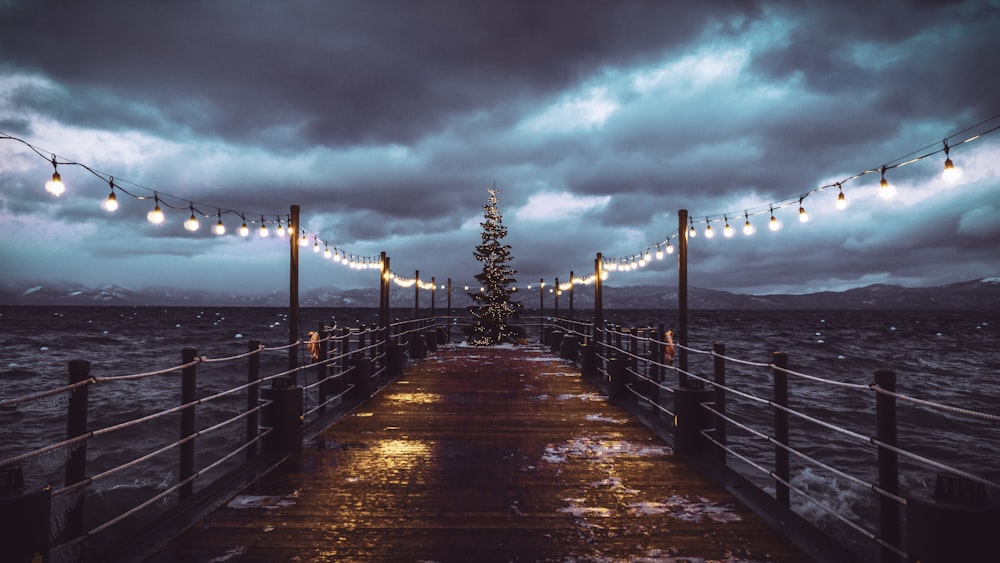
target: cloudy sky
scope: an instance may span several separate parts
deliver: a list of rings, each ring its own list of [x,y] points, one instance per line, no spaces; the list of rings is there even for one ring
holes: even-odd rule
[[[655,260],[656,244],[677,244],[678,210],[689,209],[699,235],[689,245],[689,282],[694,286],[757,293],[838,290],[875,283],[927,286],[1000,275],[1000,130],[1000,49],[1000,1],[943,2],[393,1],[209,2],[66,2],[0,0],[0,133],[22,140],[0,139],[0,257],[3,283],[74,281],[87,285],[172,286],[268,293],[287,289],[288,245],[272,233],[293,204],[301,205],[303,228],[323,244],[363,258],[387,251],[396,274],[469,283],[481,267],[472,257],[489,185],[496,184],[520,285],[593,272],[595,254],[628,262],[650,250],[654,258],[643,268],[610,274],[608,285],[676,284],[676,255]],[[376,271],[350,269],[309,251],[300,259],[302,288],[377,286]],[[953,185],[942,180],[945,139],[964,177]],[[44,189],[55,156],[66,191],[58,199]],[[167,221],[154,226],[145,219],[157,192]],[[879,198],[880,171],[882,165],[897,194],[890,200]],[[119,188],[117,212],[101,209],[112,179]],[[202,221],[196,234],[183,229],[193,204]],[[229,233],[221,237],[210,233],[220,211]],[[237,235],[242,213],[252,230],[251,237]],[[836,210],[839,181],[850,206]],[[263,216],[272,234],[267,240],[256,236]],[[801,196],[811,221],[797,220]],[[731,239],[721,236],[726,219],[737,232]],[[783,229],[769,231],[770,208]],[[743,235],[747,217],[758,232]],[[703,236],[707,223],[718,236]]]

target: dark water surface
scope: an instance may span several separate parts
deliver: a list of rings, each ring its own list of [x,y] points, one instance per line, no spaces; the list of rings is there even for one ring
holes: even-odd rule
[[[788,353],[790,369],[826,379],[868,385],[875,369],[888,368],[897,371],[897,391],[923,399],[985,413],[1000,414],[1000,321],[995,313],[956,312],[824,311],[820,312],[694,311],[690,312],[690,345],[703,351],[716,342],[725,342],[728,356],[766,364],[775,350]],[[274,347],[288,342],[287,310],[274,308],[0,307],[0,401],[66,384],[67,363],[75,358],[91,361],[91,376],[113,376],[145,372],[180,365],[182,347],[195,347],[200,355],[215,359],[245,353],[252,338]],[[1000,482],[1000,426],[996,422],[899,403],[899,441],[900,447]],[[93,430],[179,404],[179,373],[133,381],[91,386],[89,424]],[[875,435],[873,393],[790,378],[791,407],[867,436]],[[65,438],[65,395],[0,411],[0,461]],[[792,419],[791,444],[837,468],[870,481],[877,481],[874,451],[851,438]],[[138,425],[87,443],[89,475],[136,456],[130,449],[145,452],[178,439],[178,419]],[[876,509],[872,494],[819,469],[808,468],[793,481],[842,513],[869,520]],[[171,456],[94,485],[110,497],[116,491],[161,489],[176,481],[176,464]],[[376,309],[303,309],[300,335],[319,324],[350,326],[376,323]],[[233,387],[246,381],[245,363],[198,366],[199,396]],[[25,463],[25,476],[30,485],[62,484],[62,464],[67,452],[56,452]],[[729,383],[766,399],[772,394],[769,370],[729,364]],[[605,319],[628,326],[665,325],[676,330],[676,312],[605,311]],[[901,480],[904,490],[926,490],[934,484],[935,470],[903,461]],[[730,399],[730,411],[770,429],[771,410],[755,403]],[[730,441],[747,448],[754,460],[766,466],[772,461],[771,446],[730,429]],[[215,420],[240,410],[242,398],[236,397],[198,406],[199,419]],[[243,427],[198,442],[199,454],[237,438]],[[828,515],[792,493],[797,509],[819,523],[829,520]],[[691,353],[691,370],[711,378],[712,358]],[[281,352],[271,361],[279,372],[287,363],[287,352]],[[753,477],[765,487],[771,486],[767,477]],[[793,468],[806,467],[793,457]],[[412,310],[392,316],[412,316]]]

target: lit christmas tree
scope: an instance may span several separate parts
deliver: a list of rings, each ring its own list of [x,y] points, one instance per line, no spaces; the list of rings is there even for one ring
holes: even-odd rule
[[[511,318],[516,318],[521,308],[521,303],[509,300],[513,290],[511,285],[517,281],[513,276],[516,272],[509,263],[512,259],[510,245],[503,245],[502,241],[507,234],[507,229],[502,222],[502,216],[498,207],[497,190],[495,186],[488,189],[490,196],[488,205],[484,205],[484,221],[480,223],[482,228],[482,243],[475,248],[474,257],[483,264],[483,271],[475,276],[482,288],[481,292],[469,294],[475,304],[467,309],[475,320],[471,337],[471,344],[478,346],[493,345],[503,342],[506,338],[518,334],[507,325]]]

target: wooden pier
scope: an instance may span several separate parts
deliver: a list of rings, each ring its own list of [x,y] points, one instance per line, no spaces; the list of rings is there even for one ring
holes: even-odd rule
[[[577,368],[535,347],[499,348],[442,347],[429,359],[410,365],[402,377],[306,445],[304,450],[162,548],[151,561],[562,561],[685,560],[807,561],[811,560],[725,491],[700,474],[624,409],[611,404],[591,385],[581,379]]]

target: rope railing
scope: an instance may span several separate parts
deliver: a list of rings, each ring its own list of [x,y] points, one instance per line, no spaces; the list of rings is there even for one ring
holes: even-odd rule
[[[685,369],[662,356],[665,343],[655,331],[590,326],[593,344],[579,360],[582,369],[600,377],[598,385],[608,385],[610,401],[623,402],[649,425],[665,425],[675,433],[675,452],[691,454],[688,437],[680,443],[678,417],[691,416],[692,408],[678,404],[697,396],[693,409],[704,413],[695,425],[699,453],[724,462],[729,454],[773,481],[775,502],[789,506],[788,493],[799,495],[809,504],[814,504],[849,529],[860,534],[892,555],[906,557],[905,537],[890,528],[905,522],[903,515],[887,521],[860,516],[829,505],[822,488],[792,486],[793,477],[810,468],[867,493],[881,513],[887,504],[906,511],[914,502],[899,486],[899,473],[927,469],[937,472],[939,479],[958,479],[972,486],[1000,490],[1000,483],[990,474],[963,468],[951,460],[935,460],[896,444],[894,434],[883,434],[883,418],[891,415],[891,428],[896,427],[895,402],[891,411],[883,410],[884,398],[988,422],[1000,421],[998,414],[911,396],[877,383],[888,377],[894,386],[895,373],[885,369],[873,372],[876,383],[859,383],[827,375],[787,369],[787,355],[775,353],[771,362],[756,361],[725,353],[725,347],[718,344],[708,349],[674,343],[675,349],[682,349],[714,363],[715,375],[702,373],[696,365]],[[825,394],[822,388],[863,392],[864,402],[875,407],[878,435],[854,428],[848,416],[810,414],[812,403],[794,408],[787,403],[788,383],[805,382],[811,393]],[[815,441],[795,447],[788,440],[788,420],[807,423],[804,436],[844,436],[837,443],[851,461],[846,465],[840,455],[834,462],[826,458],[828,448]],[[872,469],[878,464],[878,479],[858,474],[853,463],[862,467],[868,458]],[[950,494],[982,496],[982,490],[959,485],[947,485],[961,488]],[[726,426],[749,437],[727,445]],[[756,460],[773,448],[774,469]],[[554,323],[566,334],[572,334],[574,325],[564,320]],[[737,399],[732,413],[727,412],[726,397]],[[894,456],[913,462],[901,469]],[[727,365],[742,367],[728,376],[725,372]],[[784,419],[785,430],[778,431],[779,418]],[[800,461],[789,468],[788,457]],[[983,458],[989,468],[996,459]],[[786,390],[779,396],[779,382]],[[879,528],[873,532],[865,525]],[[822,404],[817,412],[826,412]]]
[[[986,420],[994,422],[1000,422],[1000,416],[996,415],[953,406],[917,398],[884,389],[876,384],[872,384],[867,387],[873,390],[877,393],[887,395],[897,399],[901,399],[912,403],[931,408]]]
[[[79,509],[86,493],[100,483],[107,487],[142,465],[162,465],[179,451],[181,472],[177,481],[141,503],[84,532],[80,527],[81,520],[74,518],[72,525],[58,516],[51,521],[50,538],[63,535],[71,539],[50,548],[51,555],[77,557],[88,540],[176,492],[183,498],[194,493],[193,483],[243,451],[250,461],[261,447],[267,453],[282,452],[282,443],[267,443],[263,436],[275,436],[273,428],[290,424],[310,432],[347,412],[400,372],[393,372],[386,344],[408,341],[438,324],[427,318],[394,323],[393,327],[363,327],[322,334],[271,348],[253,341],[249,351],[211,358],[186,348],[183,363],[157,370],[110,376],[89,376],[89,361],[70,361],[70,384],[0,401],[0,408],[10,408],[56,396],[70,396],[59,404],[70,411],[83,409],[84,420],[95,416],[87,402],[102,398],[101,392],[75,393],[82,388],[102,389],[96,383],[134,382],[166,374],[181,373],[180,383],[196,391],[195,375],[200,365],[230,366],[238,363],[250,371],[248,379],[198,397],[187,396],[179,405],[157,407],[155,412],[91,429],[69,430],[67,438],[0,460],[0,467],[29,465],[53,473],[54,466],[40,457],[64,451],[57,463],[67,464],[65,484],[54,489],[47,499],[58,499],[62,506],[52,514],[66,514]],[[87,442],[146,424],[162,425],[164,419],[180,416],[182,437],[141,451],[122,449],[123,459],[92,474],[85,473]],[[306,360],[315,352],[314,344],[324,349],[323,355],[312,362],[297,362],[292,368],[264,375],[258,372],[263,355],[285,351],[307,351]],[[212,461],[198,471],[193,470],[194,444],[212,434],[234,445],[226,455],[216,454],[217,446],[211,448]],[[231,430],[242,421],[246,421],[246,440],[232,435]],[[288,391],[298,395],[298,408],[288,409]],[[208,426],[195,430],[197,417],[209,416]],[[70,476],[69,466],[82,455],[84,463]],[[238,396],[247,396],[247,407],[236,406],[232,399]],[[271,408],[271,423],[265,426],[258,421]],[[196,406],[213,403],[221,406],[201,412]],[[306,383],[299,374],[317,374]],[[289,435],[285,429],[277,438],[286,441]],[[404,362],[409,346],[399,349]],[[191,456],[190,469],[185,469],[185,456]],[[190,430],[185,430],[185,420],[191,420]],[[214,491],[210,486],[199,490]]]
[[[786,480],[782,479],[773,472],[760,465],[726,445],[722,444],[706,433],[701,434],[714,445],[743,462],[774,479],[825,511],[836,519],[875,543],[892,551],[904,559],[908,556],[906,552],[891,544],[865,528],[845,517],[835,510],[820,502]]]

